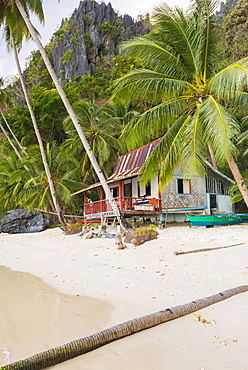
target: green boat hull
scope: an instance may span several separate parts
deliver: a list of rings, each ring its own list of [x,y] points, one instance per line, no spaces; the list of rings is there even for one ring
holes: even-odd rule
[[[197,226],[206,226],[223,225],[227,225],[238,224],[248,222],[248,214],[243,214],[229,213],[227,214],[206,215],[193,215],[185,214],[188,219],[190,223],[190,225]]]

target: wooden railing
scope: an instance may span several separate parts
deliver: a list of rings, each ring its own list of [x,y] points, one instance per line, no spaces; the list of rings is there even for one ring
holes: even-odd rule
[[[121,211],[140,211],[161,212],[161,200],[154,198],[141,198],[121,197],[117,197],[119,198],[114,198]],[[102,213],[111,212],[112,208],[108,200],[104,199],[99,201],[87,203],[84,206],[84,215],[100,214]]]

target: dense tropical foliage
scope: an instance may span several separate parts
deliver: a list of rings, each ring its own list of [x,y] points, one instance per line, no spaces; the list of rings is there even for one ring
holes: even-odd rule
[[[214,14],[218,2],[207,0],[195,0],[187,12],[177,8],[169,8],[165,3],[155,9],[151,32],[146,36],[137,38],[122,45],[123,53],[110,59],[103,54],[92,75],[79,76],[68,82],[63,81],[63,90],[75,113],[76,118],[105,177],[111,173],[118,155],[162,136],[161,141],[143,171],[144,178],[148,179],[155,168],[161,171],[161,186],[167,184],[174,168],[184,159],[187,173],[204,172],[205,160],[210,160],[209,152],[213,152],[218,165],[227,175],[231,176],[230,168],[237,163],[247,179],[247,167],[242,157],[247,151],[247,103],[247,75],[246,40],[240,41],[239,35],[245,24],[238,15],[245,6],[241,0],[233,11],[228,13],[222,25]],[[82,210],[82,200],[70,196],[71,193],[98,180],[78,133],[45,66],[41,55],[38,51],[32,53],[24,77],[31,103],[44,147],[51,175],[63,212],[80,214]],[[0,122],[11,141],[1,131],[0,140],[0,202],[1,216],[10,208],[19,207],[55,211],[37,144],[37,140],[19,80],[15,79],[0,92],[1,115]],[[230,48],[231,26],[233,19],[237,19],[237,41],[234,49]],[[46,47],[46,52],[51,55],[53,47],[61,35],[57,33]],[[0,0],[1,21],[5,21],[3,8],[9,2]],[[39,2],[35,2],[35,12],[40,9]],[[34,6],[33,2],[26,2],[30,7]],[[13,130],[14,138],[9,129]],[[11,143],[16,147],[17,154]]]
[[[125,127],[123,135],[132,147],[143,144],[161,135],[162,139],[147,161],[143,169],[143,175],[146,182],[150,179],[155,169],[160,170],[160,183],[161,189],[170,182],[175,169],[183,162],[186,174],[204,173],[206,161],[209,157],[209,147],[213,152],[217,162],[222,165],[226,160],[248,206],[248,191],[234,160],[237,152],[235,145],[235,141],[240,134],[240,125],[234,113],[234,109],[241,111],[243,106],[247,104],[248,70],[248,57],[237,61],[216,73],[219,29],[214,12],[218,3],[210,0],[195,0],[189,12],[184,12],[179,8],[172,9],[166,4],[156,8],[154,16],[155,22],[154,31],[146,36],[134,40],[123,45],[123,50],[136,56],[143,65],[142,69],[133,70],[116,81],[115,95],[131,98],[144,99],[150,103],[151,107]]]

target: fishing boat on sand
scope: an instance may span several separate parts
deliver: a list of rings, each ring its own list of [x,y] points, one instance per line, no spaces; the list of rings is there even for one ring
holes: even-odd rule
[[[248,214],[226,213],[222,213],[224,214],[203,215],[195,215],[185,214],[188,220],[189,220],[189,224],[195,226],[202,226],[211,227],[215,225],[228,225],[244,223],[248,222]]]

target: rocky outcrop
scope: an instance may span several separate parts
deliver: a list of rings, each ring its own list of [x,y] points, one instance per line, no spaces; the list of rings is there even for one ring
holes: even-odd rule
[[[75,77],[87,74],[93,75],[95,66],[100,64],[102,57],[109,57],[117,54],[118,44],[122,41],[128,40],[136,36],[145,34],[149,32],[148,24],[145,20],[136,22],[128,15],[120,16],[114,11],[110,3],[108,5],[89,0],[80,1],[79,7],[72,14],[70,18],[63,20],[60,29],[54,33],[52,41],[52,55],[55,72],[63,81],[70,81]]]
[[[219,11],[216,12],[217,17],[221,19],[223,19],[228,13],[230,11],[237,5],[238,1],[239,0],[228,0],[225,2],[221,2]]]
[[[33,214],[24,209],[17,209],[8,211],[6,215],[0,220],[0,232],[12,234],[23,233],[30,233],[43,231],[47,226],[49,222],[42,214],[38,212]]]

